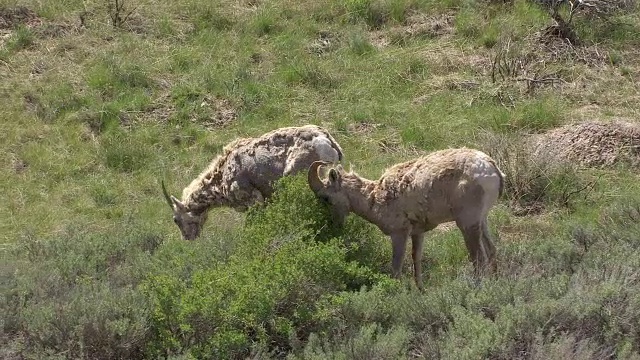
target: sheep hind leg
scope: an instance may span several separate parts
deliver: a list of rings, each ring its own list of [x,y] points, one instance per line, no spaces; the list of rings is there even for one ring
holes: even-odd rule
[[[422,262],[423,249],[424,237],[424,232],[419,234],[412,234],[412,256],[414,271],[414,277],[416,285],[420,291],[423,291]]]
[[[483,248],[482,244],[483,240],[482,228],[481,223],[468,224],[458,223],[458,227],[459,227],[463,235],[464,239],[469,255],[469,259],[473,264],[476,276],[480,275],[481,271],[482,261],[483,253]]]
[[[392,277],[398,279],[400,278],[403,263],[406,250],[406,246],[408,238],[407,233],[400,233],[391,235],[392,247]]]
[[[485,270],[487,270],[491,273],[495,273],[497,271],[496,254],[497,251],[493,242],[492,237],[489,230],[488,224],[486,219],[481,223],[483,241],[482,242],[484,249],[484,253],[485,257],[484,262]]]

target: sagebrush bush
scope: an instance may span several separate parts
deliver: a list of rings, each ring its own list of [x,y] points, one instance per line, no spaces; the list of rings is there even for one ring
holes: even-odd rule
[[[155,247],[151,240],[156,234],[131,231],[126,236],[122,233],[90,234],[80,229],[69,229],[63,234],[49,238],[37,238],[27,235],[22,238],[15,252],[16,261],[9,266],[14,270],[8,275],[9,287],[5,290],[1,308],[7,319],[3,324],[3,333],[16,335],[26,347],[19,352],[22,356],[39,358],[44,354],[64,354],[69,358],[88,358],[101,359],[124,358],[139,358],[143,356],[148,340],[148,307],[146,297],[135,287],[141,280],[148,259]]]
[[[577,353],[599,359],[612,353],[626,358],[638,355],[637,338],[638,301],[637,272],[639,257],[637,242],[630,240],[640,238],[640,222],[635,221],[638,202],[623,205],[615,205],[603,210],[600,218],[605,220],[581,236],[589,236],[587,249],[583,246],[584,240],[574,242],[575,229],[552,233],[535,241],[509,242],[501,244],[499,273],[497,277],[484,279],[479,285],[469,281],[462,272],[455,275],[445,273],[422,294],[408,291],[399,282],[382,282],[369,289],[356,292],[344,292],[328,297],[321,302],[317,316],[322,332],[314,335],[299,356],[303,358],[333,357],[341,358],[363,340],[364,329],[375,328],[380,340],[370,342],[366,353],[373,358],[390,358],[379,347],[386,343],[386,349],[404,348],[404,354],[420,354],[427,358],[454,358],[458,359],[495,358],[506,359],[518,357],[525,353],[554,358],[566,358],[570,346],[578,347]],[[392,343],[384,334],[393,333],[394,329],[408,329],[409,338],[395,337]]]
[[[309,189],[304,175],[282,179],[268,203],[251,208],[241,229],[211,232],[196,242],[168,241],[149,227],[125,219],[121,230],[92,235],[78,228],[48,239],[25,235],[15,253],[15,260],[7,264],[11,271],[3,276],[3,331],[6,339],[20,339],[3,345],[15,356],[38,357],[63,353],[70,358],[154,358],[158,357],[235,358],[363,358],[394,359],[419,354],[427,358],[514,358],[526,353],[555,358],[567,356],[573,346],[577,354],[597,358],[614,354],[622,359],[640,355],[640,277],[637,270],[640,266],[640,201],[632,197],[599,210],[596,222],[571,224],[529,241],[500,242],[498,275],[472,282],[463,271],[440,271],[423,294],[388,276],[389,244],[376,228],[358,217],[350,216],[344,228],[331,227],[328,209]],[[436,235],[431,252],[436,253],[437,242],[449,252],[456,251],[440,241],[450,235]],[[460,264],[462,260],[456,255],[442,261]]]
[[[385,332],[375,323],[362,325],[357,334],[351,337],[344,338],[332,343],[323,342],[315,334],[311,336],[303,354],[300,358],[307,359],[341,359],[345,360],[350,359],[360,359],[365,360],[374,359],[378,360],[395,359],[402,359],[406,356],[409,340],[411,336],[410,332],[405,327],[395,327]]]

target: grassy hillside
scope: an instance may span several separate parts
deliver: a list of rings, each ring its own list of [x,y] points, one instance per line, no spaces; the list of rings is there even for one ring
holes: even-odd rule
[[[640,184],[637,170],[624,164],[596,170],[529,160],[522,138],[569,123],[594,120],[640,122],[640,11],[635,1],[600,2],[571,14],[568,6],[561,6],[555,21],[545,1],[431,0],[203,1],[123,0],[52,1],[0,0],[0,186],[4,200],[0,210],[0,251],[2,255],[2,358],[285,358],[389,359],[394,358],[640,358]],[[509,178],[507,194],[490,214],[500,261],[498,274],[477,285],[472,280],[460,232],[445,227],[429,233],[425,247],[425,293],[413,289],[408,261],[401,283],[389,280],[390,244],[376,228],[353,216],[344,231],[327,231],[325,210],[308,191],[303,177],[284,181],[274,203],[242,215],[229,209],[215,209],[198,242],[183,242],[160,191],[161,179],[177,195],[228,142],[240,136],[255,136],[279,127],[312,123],[327,127],[344,148],[347,160],[361,176],[377,178],[383,168],[437,148],[474,146],[494,155]]]

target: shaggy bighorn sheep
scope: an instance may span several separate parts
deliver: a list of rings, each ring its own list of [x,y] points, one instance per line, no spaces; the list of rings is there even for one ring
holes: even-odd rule
[[[297,173],[302,170],[307,170],[312,163],[319,160],[335,164],[343,159],[342,149],[328,131],[315,125],[307,125],[300,127],[289,127],[277,129],[256,138],[243,138],[233,141],[224,147],[223,153],[213,160],[205,170],[183,190],[182,201],[168,194],[163,181],[162,191],[173,212],[173,219],[180,229],[184,239],[192,240],[198,237],[205,222],[210,208],[218,206],[230,206],[240,212],[272,195],[273,191],[272,183],[283,176]]]
[[[490,237],[487,221],[488,212],[503,191],[504,175],[498,168],[494,160],[484,153],[473,149],[462,148],[437,151],[423,157],[392,166],[376,181],[367,180],[352,172],[346,173],[340,165],[335,166],[318,160],[310,166],[308,174],[309,186],[318,197],[330,203],[337,223],[341,225],[350,211],[375,224],[384,233],[391,237],[393,254],[392,263],[392,275],[396,278],[400,276],[408,236],[412,238],[412,252],[414,276],[417,287],[423,289],[421,266],[424,233],[445,222],[455,221],[462,233],[477,275],[484,270],[495,270],[495,248]]]

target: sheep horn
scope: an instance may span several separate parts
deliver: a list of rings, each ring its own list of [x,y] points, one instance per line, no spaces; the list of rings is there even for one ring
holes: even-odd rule
[[[167,191],[164,182],[164,180],[162,180],[161,183],[163,193],[166,200],[170,207],[173,209],[174,207],[173,201],[172,201],[170,196]]]
[[[316,193],[325,186],[319,178],[318,171],[319,167],[328,165],[329,163],[322,161],[316,161],[311,164],[308,173],[308,183],[312,191]]]

